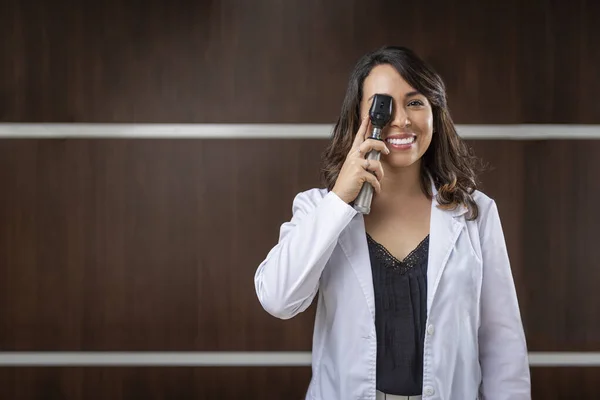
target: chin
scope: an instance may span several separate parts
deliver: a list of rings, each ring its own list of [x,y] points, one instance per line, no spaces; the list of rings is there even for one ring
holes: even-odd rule
[[[392,168],[396,169],[414,167],[418,167],[420,163],[420,158],[415,155],[409,154],[394,154],[392,153],[383,160],[386,165]]]

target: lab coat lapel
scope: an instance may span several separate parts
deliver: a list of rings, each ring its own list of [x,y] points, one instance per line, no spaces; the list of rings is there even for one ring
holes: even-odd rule
[[[453,210],[444,210],[439,208],[436,199],[437,190],[432,183],[433,198],[431,211],[430,230],[429,257],[427,276],[427,287],[428,291],[427,300],[427,309],[430,310],[441,278],[450,256],[464,226],[464,218],[461,216],[468,210],[462,205]]]
[[[362,214],[357,214],[340,236],[339,242],[342,249],[349,261],[357,277],[373,319],[373,321],[375,317],[374,292],[372,278],[372,274],[370,258],[366,236],[364,218]]]
[[[464,226],[464,215],[467,209],[462,205],[453,210],[443,210],[439,208],[436,199],[437,190],[432,182],[433,199],[431,209],[429,255],[427,277],[428,285],[427,309],[430,310],[439,282],[455,244]],[[371,265],[367,242],[363,214],[357,214],[340,236],[339,242],[342,249],[349,261],[359,281],[373,319],[375,318],[374,292],[373,287]]]

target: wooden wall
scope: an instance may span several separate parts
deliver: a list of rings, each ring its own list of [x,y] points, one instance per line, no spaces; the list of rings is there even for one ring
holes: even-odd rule
[[[387,43],[410,46],[435,66],[445,79],[455,120],[461,123],[598,123],[600,104],[596,95],[600,82],[597,72],[600,56],[598,48],[600,3],[587,0],[559,1],[541,0],[524,2],[516,0],[474,2],[438,0],[423,2],[336,0],[325,2],[317,0],[208,0],[185,2],[159,0],[78,2],[67,0],[28,2],[5,0],[0,18],[0,36],[4,38],[0,53],[0,120],[15,122],[139,122],[208,123],[231,122],[256,123],[330,123],[337,115],[351,68],[362,54]]]
[[[598,23],[599,3],[581,0],[573,2],[408,2],[228,1],[172,2],[41,2],[37,4],[9,0],[0,16],[0,122],[301,123],[332,123],[339,109],[349,71],[360,54],[386,43],[409,45],[434,64],[446,80],[454,119],[460,124],[550,123],[600,123]],[[295,193],[318,185],[319,158],[326,141],[317,139],[214,140],[162,139],[0,139],[0,350],[239,351],[310,350],[314,307],[291,321],[279,321],[265,314],[254,294],[253,277],[256,267],[277,240],[279,225],[291,216],[291,202]],[[482,176],[483,189],[498,202],[513,265],[530,351],[600,351],[600,293],[595,287],[600,278],[595,229],[600,213],[595,203],[600,194],[600,140],[523,141],[479,140],[470,142],[492,169]],[[0,368],[1,399],[174,399],[301,398],[310,377],[310,368],[121,368]],[[586,398],[596,397],[599,368],[533,368],[532,372],[535,399]]]

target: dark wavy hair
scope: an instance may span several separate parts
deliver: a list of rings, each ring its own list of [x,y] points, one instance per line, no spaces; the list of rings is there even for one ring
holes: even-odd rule
[[[328,189],[332,190],[360,124],[360,104],[362,99],[364,81],[374,67],[383,64],[388,64],[395,68],[405,81],[427,98],[432,107],[433,117],[433,132],[431,144],[422,157],[421,168],[421,186],[424,193],[431,199],[433,195],[429,175],[438,191],[436,198],[441,208],[451,210],[462,204],[469,210],[468,220],[476,220],[479,211],[472,195],[477,188],[477,174],[483,169],[480,161],[474,156],[472,151],[458,135],[448,109],[445,86],[440,76],[424,61],[408,48],[395,46],[386,46],[365,55],[358,61],[351,75],[339,117],[335,125],[330,142],[323,155],[322,177]]]

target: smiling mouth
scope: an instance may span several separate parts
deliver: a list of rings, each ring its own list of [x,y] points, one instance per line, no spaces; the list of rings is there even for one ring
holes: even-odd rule
[[[414,143],[416,139],[416,136],[410,136],[412,137],[398,138],[386,138],[385,142],[395,146],[405,146],[410,145]]]

